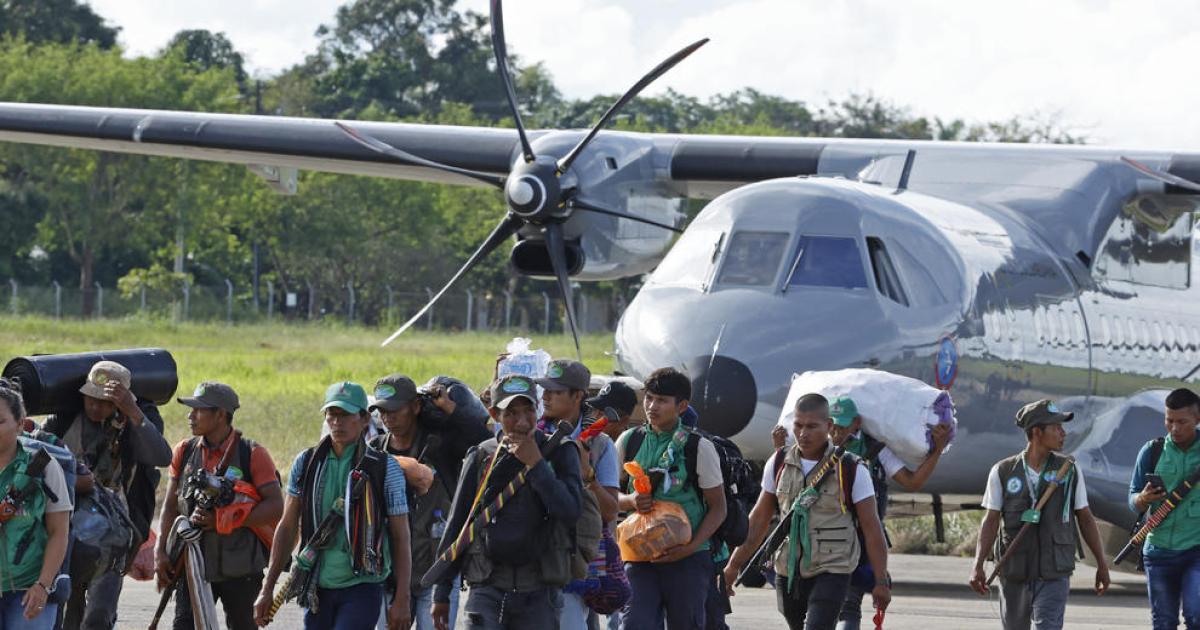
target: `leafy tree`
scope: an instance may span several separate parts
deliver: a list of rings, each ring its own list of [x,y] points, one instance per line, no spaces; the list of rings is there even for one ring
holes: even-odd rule
[[[178,31],[166,45],[166,51],[175,51],[182,55],[183,59],[202,71],[215,68],[232,70],[234,78],[243,94],[247,89],[247,74],[244,68],[244,58],[234,47],[232,43],[224,33],[214,33],[205,29],[191,29]]]
[[[119,28],[111,27],[86,4],[73,0],[0,0],[0,33],[15,37],[22,37],[32,43],[95,44],[103,48],[115,47]]]

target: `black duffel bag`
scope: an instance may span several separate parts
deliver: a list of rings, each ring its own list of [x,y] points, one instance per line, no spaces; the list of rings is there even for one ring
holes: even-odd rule
[[[93,364],[103,360],[115,361],[128,368],[132,375],[131,391],[140,400],[162,405],[171,401],[177,389],[178,378],[175,360],[168,351],[159,347],[69,354],[41,355],[14,358],[4,367],[3,376],[19,378],[27,413],[32,416],[55,413],[65,415],[78,409],[82,401],[79,392]]]

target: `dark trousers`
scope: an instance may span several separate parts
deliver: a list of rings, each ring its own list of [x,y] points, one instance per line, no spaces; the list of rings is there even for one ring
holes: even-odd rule
[[[225,613],[225,624],[228,630],[256,630],[257,626],[253,617],[253,606],[262,584],[263,572],[233,579],[209,583],[215,601],[220,601]],[[182,576],[178,583],[175,600],[174,630],[194,630],[194,620],[186,576]]]
[[[790,592],[788,588],[788,577],[780,575],[776,576],[776,589],[778,609],[783,615],[791,630],[834,630],[849,587],[850,574],[825,573],[809,578],[796,578]]]
[[[364,583],[337,589],[318,588],[317,612],[307,611],[304,618],[304,630],[368,630],[374,627],[379,617],[383,594],[382,583]]]
[[[715,575],[710,551],[704,550],[682,560],[671,563],[655,563],[641,562],[624,564],[632,591],[632,597],[627,608],[622,614],[621,628],[625,630],[642,630],[659,627],[660,619],[665,618],[667,630],[701,630],[705,628],[707,601]]]
[[[559,616],[562,606],[562,593],[560,588],[549,587],[527,592],[508,592],[488,585],[471,586],[464,609],[468,630],[529,630],[534,629],[557,630],[559,626]]]
[[[115,572],[105,572],[88,583],[72,580],[72,590],[66,606],[63,627],[82,630],[111,630],[115,625],[117,620],[118,604],[123,583],[123,576]]]
[[[705,630],[730,630],[725,621],[730,605],[729,597],[726,593],[723,571],[728,561],[727,559],[714,563],[715,578],[710,581],[709,593],[706,602],[706,613]]]

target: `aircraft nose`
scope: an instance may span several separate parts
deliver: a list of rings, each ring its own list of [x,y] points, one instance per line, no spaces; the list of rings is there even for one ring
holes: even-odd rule
[[[701,428],[722,437],[732,437],[747,427],[752,420],[757,402],[757,387],[750,369],[739,360],[718,354],[707,356],[697,356],[686,364],[686,371],[692,378],[692,398],[690,402],[699,414]]]

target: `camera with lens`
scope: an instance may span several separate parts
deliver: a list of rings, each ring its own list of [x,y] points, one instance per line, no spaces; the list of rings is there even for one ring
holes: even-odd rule
[[[229,478],[215,475],[197,467],[185,480],[185,497],[199,507],[208,510],[212,510],[229,505],[234,499],[234,480]]]

